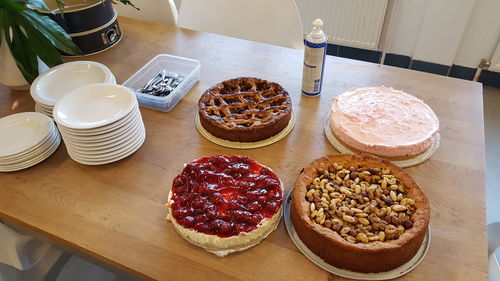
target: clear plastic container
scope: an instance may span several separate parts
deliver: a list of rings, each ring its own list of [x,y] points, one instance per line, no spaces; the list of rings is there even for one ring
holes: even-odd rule
[[[124,82],[123,85],[133,90],[137,97],[138,101],[141,106],[165,112],[170,111],[187,93],[199,80],[201,64],[198,60],[164,54],[160,54],[155,57]],[[185,76],[181,83],[168,95],[161,97],[139,92],[138,90],[144,87],[148,81],[155,77],[159,73],[163,71],[172,72]]]

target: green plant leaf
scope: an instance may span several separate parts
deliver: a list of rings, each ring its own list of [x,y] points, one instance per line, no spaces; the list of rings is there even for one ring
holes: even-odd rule
[[[27,8],[23,5],[26,4],[21,0],[0,0],[0,10],[12,10],[21,11],[25,9]]]
[[[22,13],[26,20],[29,21],[32,26],[46,37],[52,44],[54,46],[60,50],[70,55],[77,55],[82,53],[77,46],[71,41],[71,37],[55,22],[47,16],[41,14],[35,11],[30,10],[26,10],[22,12]]]
[[[43,0],[27,0],[27,3],[43,10],[49,10],[49,8],[48,8]]]
[[[23,28],[27,38],[29,38],[32,51],[36,53],[40,59],[46,63],[50,67],[57,65],[62,63],[61,57],[57,49],[51,41],[32,25],[26,19],[22,17],[18,19],[19,25]],[[46,46],[43,48],[36,48],[39,46]]]
[[[19,69],[23,75],[25,79],[31,83],[36,77],[38,74],[38,63],[36,58],[36,54],[33,53],[30,48],[30,42],[17,23],[16,13],[9,11],[4,11],[2,14],[3,21],[2,26],[5,37],[5,43],[7,43]]]
[[[38,75],[38,62],[37,57],[50,67],[52,67],[62,62],[58,49],[69,54],[80,54],[81,52],[71,40],[71,39],[60,26],[48,17],[34,10],[26,9],[19,11],[11,9],[0,9],[0,18],[1,30],[5,36],[5,43],[7,43],[19,69],[27,81],[31,83]]]
[[[137,10],[141,10],[135,6],[130,0],[120,0],[118,1],[122,3],[122,4],[131,6]],[[115,0],[110,0],[111,3],[115,4],[119,3]],[[102,0],[104,1],[106,0]]]

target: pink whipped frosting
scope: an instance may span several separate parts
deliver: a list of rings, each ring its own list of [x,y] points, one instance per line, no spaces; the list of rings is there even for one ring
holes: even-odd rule
[[[432,109],[421,100],[404,92],[381,86],[383,87],[376,87],[354,88],[334,98],[330,116],[330,126],[335,135],[346,144],[358,150],[384,157],[406,157],[422,153],[430,147],[439,129],[439,121]]]

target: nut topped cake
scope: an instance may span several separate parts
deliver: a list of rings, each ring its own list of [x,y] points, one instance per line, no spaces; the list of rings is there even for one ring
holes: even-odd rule
[[[354,88],[334,98],[329,119],[329,126],[334,136],[340,143],[353,152],[365,152],[392,160],[403,160],[413,158],[427,151],[433,143],[439,128],[439,122],[437,117],[430,107],[421,100],[404,92],[385,87],[366,87],[364,88]]]
[[[292,109],[290,95],[279,84],[256,78],[242,77],[224,81],[213,86],[204,92],[200,98],[198,104],[198,110],[201,124],[203,128],[216,137],[226,140],[236,142],[254,142],[264,140],[273,136],[281,132],[288,124],[291,118]]]
[[[317,255],[333,266],[358,272],[379,272],[388,271],[398,267],[409,261],[417,252],[421,246],[426,234],[430,218],[430,205],[425,195],[412,178],[401,169],[388,161],[366,154],[338,154],[317,159],[304,169],[295,182],[291,207],[291,219],[298,236],[305,245]]]
[[[203,157],[186,165],[181,174],[174,178],[167,205],[169,209],[168,219],[172,222],[177,232],[186,240],[198,246],[214,250],[225,250],[240,249],[254,245],[273,231],[280,219],[283,199],[283,188],[280,179],[268,168],[256,162],[245,156],[233,156],[219,155],[217,156]]]

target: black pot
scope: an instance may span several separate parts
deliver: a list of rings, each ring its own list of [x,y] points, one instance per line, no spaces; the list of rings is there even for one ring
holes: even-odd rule
[[[118,13],[114,12],[114,17],[107,23],[94,29],[78,33],[73,33],[69,34],[74,42],[80,49],[84,54],[84,55],[88,55],[103,51],[115,45],[122,37],[122,33],[119,26],[117,17]]]
[[[115,13],[113,9],[112,4],[109,0],[65,0],[66,7],[65,5],[63,17],[59,12],[58,14],[59,9],[56,3],[56,0],[45,0],[46,4],[53,13],[45,13],[55,21],[68,33],[79,33],[95,29],[109,23],[114,17]]]

